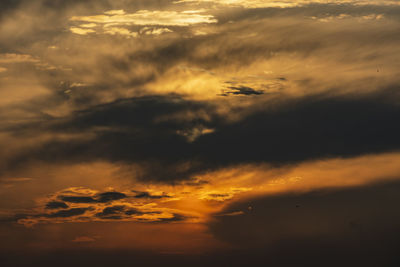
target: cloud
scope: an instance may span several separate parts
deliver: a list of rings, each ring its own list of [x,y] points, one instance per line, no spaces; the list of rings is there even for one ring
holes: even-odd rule
[[[153,258],[171,259],[171,253],[204,252],[197,247],[203,246],[214,254],[195,255],[197,265],[279,266],[279,260],[289,261],[287,265],[364,265],[358,261],[347,263],[345,255],[358,260],[378,255],[377,265],[383,265],[396,255],[396,226],[399,217],[394,214],[399,166],[399,47],[399,7],[395,1],[230,1],[138,1],[128,0],[14,1],[4,0],[0,4],[0,69],[7,69],[0,74],[0,186],[1,217],[0,230],[0,251],[7,253],[14,246],[25,258],[25,248],[38,248],[43,256],[48,247],[58,251],[78,247],[103,248],[97,259],[101,265],[138,262],[134,249],[163,252]],[[111,246],[117,254],[119,248],[132,252],[126,261],[117,256],[101,261]],[[80,261],[72,262],[74,252],[64,253],[62,265],[73,265],[89,257],[82,251]],[[72,243],[72,239],[84,241],[96,236],[98,230],[104,242]],[[36,181],[10,180],[10,177],[34,177]],[[370,185],[381,181],[391,181],[393,186]],[[237,248],[232,252],[219,252],[227,246]],[[193,265],[191,257],[186,263],[173,265]],[[33,230],[20,227],[36,225]],[[179,255],[181,261],[190,256]],[[37,256],[32,262],[40,264]]]
[[[23,54],[5,53],[7,54],[0,54],[0,64],[4,64],[23,63],[38,63],[39,61],[39,60],[32,57],[31,55]]]
[[[104,208],[102,212],[96,214],[97,217],[109,219],[120,219],[123,217],[117,215],[122,214],[125,208],[125,206],[110,206],[112,207],[108,207]]]
[[[164,33],[167,33],[174,32],[168,28],[157,28],[145,27],[139,30],[141,34],[152,35],[160,35]]]
[[[243,215],[246,213],[242,211],[234,211],[232,212],[225,213],[214,215],[217,216],[238,216]]]
[[[168,28],[162,27],[147,27],[150,26],[175,26],[184,27],[192,25],[216,23],[218,21],[211,15],[207,15],[200,11],[158,11],[140,10],[134,13],[127,14],[124,10],[110,10],[101,15],[87,16],[74,16],[70,18],[70,22],[78,22],[83,24],[77,24],[70,28],[71,32],[82,35],[92,33],[116,35],[120,35],[128,37],[137,37],[141,34],[148,35],[159,35],[173,31]],[[135,25],[146,26],[138,32],[134,32],[127,28]]]
[[[72,162],[104,160],[125,163],[138,163],[141,167],[141,179],[149,181],[153,180],[172,182],[190,178],[198,173],[236,164],[259,163],[281,164],[336,157],[348,157],[372,153],[378,153],[396,150],[399,145],[398,138],[399,130],[396,121],[400,111],[399,106],[392,100],[397,98],[397,91],[393,88],[387,88],[378,93],[365,94],[356,98],[347,95],[338,96],[326,94],[270,102],[268,109],[256,109],[245,117],[232,121],[224,121],[209,104],[196,103],[175,97],[149,97],[132,99],[101,106],[76,114],[67,120],[53,121],[47,130],[81,132],[101,127],[102,131],[96,131],[93,138],[66,142],[61,141],[51,142],[32,149],[27,153],[13,160],[18,164],[33,158],[51,162],[58,158]],[[177,132],[189,128],[194,124],[203,124],[205,128],[211,128],[216,130],[199,136],[190,143]],[[189,111],[193,113],[206,114],[207,119],[195,117],[185,120],[156,121],[160,117]],[[99,201],[93,198],[84,200],[92,202]]]
[[[141,10],[130,14],[126,14],[122,11],[118,11],[118,13],[109,13],[105,15],[85,16],[74,16],[69,20],[74,21],[96,23],[110,25],[154,25],[177,26],[188,26],[193,24],[206,23],[217,23],[216,19],[211,15],[205,15],[191,12],[163,11],[158,11]]]
[[[292,0],[284,1],[277,0],[277,1],[250,0],[249,0],[178,0],[174,3],[186,3],[201,4],[205,3],[222,5],[227,6],[239,7],[250,8],[288,8],[301,6],[313,4],[334,4],[338,5],[343,4],[366,5],[399,5],[398,1],[386,0],[381,1],[349,0],[341,0],[337,1],[327,0],[306,0],[296,1]]]
[[[144,223],[169,223],[192,220],[197,220],[196,216],[185,210],[174,209],[165,204],[164,200],[171,197],[167,195],[150,194],[149,192],[133,190],[133,194],[110,191],[100,192],[88,188],[76,187],[62,190],[38,201],[39,205],[35,209],[20,215],[14,217],[15,221],[28,227],[42,223],[61,223],[82,222],[111,221],[134,221]],[[65,196],[66,193],[69,194],[75,193],[75,196]],[[59,201],[60,199],[65,202]]]
[[[71,27],[70,30],[73,33],[81,35],[85,35],[91,33],[95,33],[95,31],[91,29],[87,29],[75,27]]]
[[[109,202],[116,200],[118,200],[123,199],[127,197],[124,193],[116,192],[105,192],[97,195],[97,201],[100,202],[104,203]]]
[[[57,201],[52,201],[46,204],[46,209],[67,209],[69,207],[66,203]]]
[[[9,188],[17,186],[25,183],[30,182],[34,180],[33,178],[27,178],[21,177],[19,178],[4,178],[0,179],[0,188]]]
[[[136,192],[136,196],[135,194],[134,198],[141,198],[156,199],[169,198],[169,196],[167,195],[153,195],[148,192]]]
[[[384,18],[384,15],[382,14],[371,14],[358,16],[354,16],[347,14],[343,13],[338,15],[332,16],[311,17],[311,19],[317,20],[321,22],[331,22],[335,20],[353,19],[355,18],[361,20],[380,20]]]
[[[58,211],[54,213],[46,214],[45,217],[52,218],[65,218],[82,215],[89,209],[87,208],[70,208],[72,209],[62,210]]]
[[[112,35],[116,35],[117,34],[129,37],[137,37],[138,35],[138,33],[136,32],[132,32],[127,29],[118,27],[106,27],[104,33]]]
[[[188,219],[186,216],[179,214],[173,214],[173,216],[169,218],[163,218],[159,221],[166,223],[173,222],[179,222],[184,221]]]
[[[93,197],[76,196],[60,196],[60,199],[63,201],[73,203],[94,203],[97,201],[92,198]]]
[[[64,195],[60,195],[59,197],[62,201],[72,203],[104,203],[111,202],[117,200],[123,199],[127,197],[124,193],[116,192],[104,192],[95,195],[87,196],[83,196],[77,195],[79,196],[67,195],[69,196]],[[74,191],[71,192],[74,193]]]
[[[123,10],[110,10],[101,15],[87,16],[74,16],[69,19],[75,25],[69,28],[72,33],[82,35],[86,35],[92,33],[100,34],[119,35],[130,38],[142,35],[159,35],[172,32],[171,29],[164,27],[148,27],[151,26],[173,26],[184,27],[192,25],[216,23],[218,21],[211,15],[202,14],[202,11],[170,11],[162,10],[158,11],[140,10],[134,13],[127,13]],[[135,26],[146,26],[137,31],[132,31],[131,28]],[[77,24],[78,22],[82,24]]]
[[[226,91],[222,94],[225,95],[225,96],[229,94],[236,95],[248,95],[246,96],[253,95],[260,95],[264,93],[263,91],[254,90],[254,89],[249,87],[243,86],[238,87],[232,86],[231,87],[227,87],[232,91]]]

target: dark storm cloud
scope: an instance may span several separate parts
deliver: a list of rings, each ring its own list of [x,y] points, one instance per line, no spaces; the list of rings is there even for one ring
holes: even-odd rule
[[[274,266],[289,266],[296,263],[300,263],[306,266],[317,266],[323,262],[325,266],[376,266],[381,264],[393,267],[399,260],[396,245],[399,236],[400,214],[398,210],[400,183],[394,182],[386,184],[380,184],[354,188],[322,190],[308,193],[295,193],[276,196],[261,197],[232,204],[223,213],[230,213],[240,210],[245,212],[241,215],[233,216],[217,216],[210,225],[210,229],[214,236],[237,247],[239,255],[232,254],[232,261],[238,260],[242,263],[246,259],[253,263],[260,262]]]
[[[46,204],[46,209],[65,209],[69,207],[66,203],[57,201],[52,201]]]

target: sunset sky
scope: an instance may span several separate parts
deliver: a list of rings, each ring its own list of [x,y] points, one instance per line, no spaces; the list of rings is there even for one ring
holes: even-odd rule
[[[270,0],[0,0],[0,266],[361,266],[400,266],[399,242],[400,234],[400,1],[396,0]]]

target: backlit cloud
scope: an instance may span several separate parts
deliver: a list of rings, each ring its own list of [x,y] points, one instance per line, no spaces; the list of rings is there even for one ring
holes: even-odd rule
[[[65,1],[33,0],[3,0],[0,4],[0,261],[22,266],[34,263],[41,267],[56,262],[69,266],[88,263],[99,266],[133,264],[149,267],[149,260],[173,266],[278,266],[276,259],[294,260],[284,265],[317,266],[326,265],[345,266],[350,252],[369,263],[375,252],[380,266],[400,266],[386,263],[386,259],[398,258],[397,240],[400,145],[400,74],[399,1],[331,0],[275,1],[245,0],[75,0]],[[367,249],[358,251],[359,244],[367,244]]]
[[[78,22],[84,24],[78,24],[70,28],[71,32],[83,35],[90,33],[102,33],[114,35],[117,34],[123,35],[129,37],[137,37],[139,33],[149,35],[159,35],[165,33],[172,32],[172,30],[162,26],[178,26],[182,27],[191,25],[216,23],[217,21],[213,15],[203,14],[203,11],[158,11],[140,10],[134,13],[126,13],[122,10],[110,10],[101,15],[87,16],[74,16],[70,18],[70,22]],[[133,26],[146,26],[138,32],[134,32],[126,28]],[[160,26],[157,28],[151,28],[148,26]]]
[[[126,13],[123,11],[120,10],[116,11],[111,11],[107,12],[103,15],[85,16],[74,16],[69,19],[72,21],[94,23],[110,25],[154,25],[177,26],[186,26],[203,23],[216,23],[217,21],[214,16],[197,12],[185,11],[177,12],[179,11],[157,11],[141,10],[134,13]]]

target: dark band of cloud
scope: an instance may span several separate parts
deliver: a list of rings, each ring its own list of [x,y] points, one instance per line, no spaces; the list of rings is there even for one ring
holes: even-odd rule
[[[400,107],[393,99],[398,99],[398,92],[395,86],[377,93],[367,94],[358,97],[321,95],[292,100],[286,100],[265,110],[256,110],[241,120],[231,123],[224,122],[208,105],[188,102],[182,99],[161,97],[125,100],[80,113],[66,121],[57,123],[47,130],[54,131],[90,131],[95,127],[113,127],[113,131],[97,131],[94,139],[70,142],[52,142],[37,148],[14,160],[16,164],[32,158],[52,162],[60,157],[65,161],[83,161],[108,160],[114,162],[141,163],[145,168],[144,180],[158,180],[167,182],[189,178],[198,172],[234,164],[264,162],[275,164],[299,162],[312,159],[335,157],[348,157],[371,153],[395,151],[400,148],[400,127],[396,119],[400,117]],[[178,123],[173,120],[158,123],[154,120],[161,115],[173,114],[186,110],[196,110],[206,112],[213,118],[207,121],[201,119]],[[216,132],[198,137],[194,142],[190,142],[176,133],[183,128],[189,128],[199,124],[212,128],[216,128]],[[64,201],[88,203],[97,201],[104,202],[124,196],[112,194],[101,196],[96,199],[88,198],[81,199],[66,197]],[[176,166],[188,161],[197,163],[185,171],[178,171]],[[146,169],[147,164],[151,164],[151,168]]]

